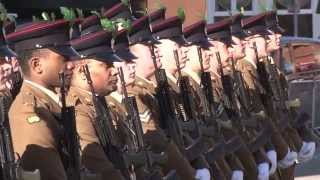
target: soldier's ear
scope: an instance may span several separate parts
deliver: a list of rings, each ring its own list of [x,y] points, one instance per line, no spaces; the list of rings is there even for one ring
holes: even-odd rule
[[[35,56],[36,57],[32,57],[29,61],[29,64],[30,70],[38,74],[42,73],[43,71],[41,62],[40,58]]]

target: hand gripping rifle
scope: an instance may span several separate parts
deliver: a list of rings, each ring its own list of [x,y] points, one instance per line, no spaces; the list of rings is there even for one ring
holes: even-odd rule
[[[95,111],[95,120],[93,124],[101,145],[105,153],[109,159],[115,166],[117,168],[121,170],[127,179],[134,179],[135,175],[132,168],[134,164],[133,160],[130,157],[125,148],[121,148],[117,146],[116,139],[116,133],[113,125],[111,116],[109,108],[104,97],[101,97],[96,94],[94,89],[93,84],[89,70],[88,66],[86,63],[83,67],[83,71],[85,75],[92,94],[92,100]]]
[[[122,68],[120,67],[118,70],[124,96],[124,102],[126,110],[128,115],[127,114],[128,125],[131,131],[131,139],[133,143],[133,147],[129,147],[129,148],[131,152],[140,154],[144,157],[146,170],[148,173],[148,177],[147,179],[153,180],[162,179],[161,175],[160,174],[156,169],[154,166],[155,163],[161,161],[163,162],[165,157],[161,154],[155,154],[149,151],[147,146],[144,141],[143,136],[143,131],[138,109],[136,99],[133,95],[129,97],[127,91]]]
[[[20,179],[18,171],[19,165],[15,160],[14,153],[11,136],[9,122],[8,116],[8,112],[11,102],[11,97],[7,96],[0,96],[0,149],[0,158],[1,164],[2,176],[0,179],[7,180],[16,180]]]
[[[67,106],[66,103],[66,92],[65,77],[64,72],[60,72],[59,74],[60,86],[61,102],[62,106],[61,111],[61,123],[64,129],[64,137],[63,139],[66,150],[66,152],[62,159],[67,174],[68,180],[80,180],[81,178],[81,173],[80,150],[79,137],[77,133],[77,132],[75,116],[75,111],[74,106]]]

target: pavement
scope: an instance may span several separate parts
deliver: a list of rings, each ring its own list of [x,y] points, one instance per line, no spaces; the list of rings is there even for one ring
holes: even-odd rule
[[[315,154],[313,159],[306,163],[302,164],[298,164],[296,168],[295,176],[295,180],[320,180],[320,149],[318,148]]]

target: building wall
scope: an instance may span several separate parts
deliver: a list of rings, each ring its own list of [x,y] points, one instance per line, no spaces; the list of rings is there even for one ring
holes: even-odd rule
[[[184,26],[185,26],[189,25],[201,19],[202,19],[206,16],[207,8],[207,0],[148,0],[148,8],[150,12],[156,9],[158,9],[160,3],[166,7],[167,9],[166,16],[169,17],[174,16],[177,14],[177,10],[180,6],[181,7],[185,9],[186,17],[186,21],[185,19]]]

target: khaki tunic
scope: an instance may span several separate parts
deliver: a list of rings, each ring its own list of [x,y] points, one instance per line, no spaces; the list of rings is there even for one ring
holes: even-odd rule
[[[61,109],[57,103],[50,97],[43,92],[29,84],[24,82],[19,93],[13,102],[9,112],[10,125],[14,151],[21,157],[21,164],[22,168],[28,171],[33,171],[39,168],[41,175],[41,179],[50,180],[66,180],[66,174],[58,152],[58,143],[61,130],[58,121]]]
[[[71,87],[68,94],[67,102],[75,107],[75,114],[77,131],[80,137],[81,155],[82,164],[86,168],[94,173],[102,175],[102,179],[121,180],[125,179],[121,175],[120,171],[115,168],[106,155],[100,144],[100,142],[95,130],[93,123],[95,120],[95,112],[92,100],[92,96],[89,92],[79,89],[80,88]]]
[[[156,100],[154,96],[155,91],[155,87],[152,82],[148,81],[144,78],[136,77],[135,85],[132,87],[128,87],[128,93],[136,97],[140,118],[141,119],[144,132],[144,137],[146,141],[151,147],[152,151],[157,152],[164,151],[168,157],[168,161],[163,168],[165,174],[172,170],[176,170],[181,179],[194,179],[195,174],[195,170],[191,166],[187,160],[183,156],[180,152],[175,144],[167,138],[164,132],[160,129],[159,124],[159,108]]]

